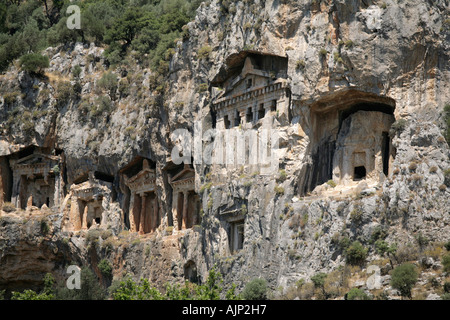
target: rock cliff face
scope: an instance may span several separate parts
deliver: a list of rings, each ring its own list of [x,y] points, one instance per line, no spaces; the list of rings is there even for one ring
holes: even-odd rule
[[[90,265],[96,270],[98,261],[106,257],[113,265],[116,278],[130,272],[137,280],[144,276],[160,286],[168,281],[182,282],[186,278],[204,280],[212,266],[217,265],[228,284],[234,282],[240,287],[254,277],[264,277],[272,288],[288,288],[301,278],[308,279],[317,272],[329,272],[345,264],[345,251],[339,244],[342,239],[357,240],[369,248],[368,262],[379,258],[370,242],[375,230],[385,230],[387,243],[410,244],[420,234],[435,242],[450,241],[449,211],[450,184],[444,172],[450,167],[448,144],[441,133],[443,108],[450,100],[450,34],[448,1],[339,1],[213,1],[200,5],[195,20],[187,24],[186,37],[178,42],[164,89],[153,90],[154,74],[131,61],[125,66],[108,71],[100,48],[78,44],[45,50],[51,61],[45,79],[33,77],[13,67],[0,78],[3,95],[0,101],[2,128],[0,155],[7,163],[11,156],[33,144],[61,157],[62,195],[61,205],[48,209],[50,229],[44,237],[38,229],[38,211],[31,206],[14,214],[3,211],[0,224],[1,266],[0,285],[9,289],[38,284],[38,276],[50,271],[62,273],[70,261]],[[263,175],[257,167],[244,164],[230,167],[217,164],[195,163],[195,192],[200,199],[199,222],[184,230],[177,230],[171,181],[177,174],[171,158],[174,143],[170,136],[178,129],[186,129],[193,134],[195,122],[202,124],[202,133],[219,126],[225,114],[240,118],[239,127],[259,131],[268,126],[279,133],[278,171]],[[153,165],[161,223],[155,232],[143,236],[130,231],[127,190],[120,171],[137,156],[147,158]],[[220,92],[230,92],[230,97],[256,93],[252,86],[260,77],[276,84],[275,70],[258,63],[268,56],[287,58],[286,81],[286,110],[265,111],[262,125],[258,116],[244,118],[256,97],[222,110],[217,103]],[[95,172],[98,179],[110,182],[107,205],[102,205],[102,224],[86,230],[67,230],[65,222],[72,207],[68,207],[71,185],[86,181],[89,172]],[[244,89],[221,87],[229,81],[247,81],[249,76],[256,80]],[[6,163],[2,168],[3,201],[8,201],[8,167]],[[110,71],[118,78],[114,87],[105,86],[101,79]],[[241,73],[248,58],[255,66],[253,73]],[[82,71],[79,80],[71,78],[72,70],[78,64]],[[203,147],[209,143],[203,134]]]

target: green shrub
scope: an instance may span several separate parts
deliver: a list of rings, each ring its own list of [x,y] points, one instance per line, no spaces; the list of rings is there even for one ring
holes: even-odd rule
[[[445,282],[443,286],[444,292],[446,293],[450,293],[450,282]]]
[[[10,202],[4,202],[2,208],[3,211],[8,213],[16,211],[16,207]]]
[[[344,42],[346,48],[349,49],[353,47],[354,45],[353,41],[351,40],[347,40],[346,42],[345,40],[345,44]]]
[[[347,294],[347,300],[371,300],[371,297],[368,295],[362,290],[358,288],[352,288]]]
[[[338,185],[332,180],[328,180],[327,183],[330,187],[334,188]]]
[[[198,85],[197,88],[197,92],[202,93],[207,91],[208,89],[208,84],[206,83],[202,83]]]
[[[87,267],[81,268],[80,281],[81,279],[80,289],[72,290],[68,289],[65,284],[61,287],[57,288],[56,293],[56,300],[102,300],[106,298],[106,290],[104,289],[96,275]]]
[[[423,233],[419,233],[416,237],[416,240],[420,248],[422,249],[428,245],[430,241],[428,241],[430,240],[421,234]]]
[[[361,265],[364,263],[367,256],[368,249],[363,247],[363,245],[358,241],[354,241],[346,250],[346,261],[351,265]]]
[[[139,283],[135,283],[131,278],[132,277],[128,277],[116,285],[112,285],[110,289],[111,295],[114,300],[161,300],[162,296],[160,292],[155,288],[152,287],[147,279],[142,279]]]
[[[449,241],[445,243],[444,246],[447,251],[450,251],[450,241]]]
[[[345,236],[340,236],[342,237],[339,237],[338,243],[339,247],[343,250],[347,250],[347,249],[350,245],[350,241],[349,237]]]
[[[196,292],[196,298],[200,300],[220,300],[220,295],[223,289],[222,285],[223,281],[222,276],[220,272],[216,270],[216,267],[214,267],[208,272],[208,277],[206,281],[203,285],[197,287]]]
[[[375,246],[377,253],[383,256],[386,254],[395,254],[397,248],[395,244],[391,245],[390,245],[385,241],[380,239],[375,242]]]
[[[450,143],[450,104],[447,104],[444,108],[444,130],[444,137],[449,145]]]
[[[274,190],[277,196],[278,195],[284,195],[285,191],[283,187],[281,186],[276,186],[275,185]]]
[[[350,215],[350,219],[354,222],[356,223],[361,221],[363,216],[363,211],[361,207],[359,206],[355,206],[355,208],[351,211]]]
[[[446,253],[448,254],[445,254],[442,258],[443,271],[446,272],[450,272],[450,253]]]
[[[371,235],[370,242],[373,243],[377,241],[378,240],[382,240],[386,238],[388,234],[386,230],[381,226],[380,225],[376,227],[375,227]]]
[[[49,58],[38,53],[29,53],[31,54],[26,54],[21,57],[19,61],[20,66],[22,70],[26,71],[31,73],[42,74],[45,68],[49,67]]]
[[[327,274],[325,273],[318,273],[311,277],[311,280],[316,288],[323,288],[325,283],[326,277],[327,279]]]
[[[101,235],[101,231],[96,229],[89,229],[86,236],[86,241],[89,242],[97,242]]]
[[[444,184],[446,187],[450,187],[450,168],[447,169],[443,171],[444,175]]]
[[[392,137],[397,134],[399,134],[404,131],[407,125],[407,121],[404,119],[399,119],[393,123],[390,129],[390,136]]]
[[[246,284],[243,290],[242,294],[242,298],[245,300],[263,300],[267,299],[267,283],[265,279],[257,278],[255,278]]]
[[[391,286],[399,291],[402,297],[406,297],[411,298],[411,291],[417,281],[418,277],[418,273],[415,266],[409,263],[405,263],[399,266],[398,266],[392,271],[391,278]]]
[[[50,230],[50,227],[47,220],[46,219],[42,219],[40,223],[40,230],[41,232],[44,236],[47,235]]]
[[[90,115],[91,117],[95,117],[103,114],[104,113],[108,113],[112,111],[112,107],[113,107],[111,100],[106,96],[100,96],[95,99],[94,103],[91,107],[90,111]]]
[[[118,85],[118,80],[116,75],[111,72],[107,72],[102,75],[102,77],[98,80],[97,84],[100,88],[107,91],[112,101],[113,100],[114,100]]]
[[[279,181],[283,181],[282,182],[286,180],[287,179],[287,175],[285,170],[283,169],[279,171],[279,178],[278,176]]]
[[[210,46],[205,46],[201,48],[200,48],[198,52],[198,58],[202,60],[204,59],[208,59],[212,50]]]
[[[32,290],[27,289],[22,292],[23,293],[17,292],[12,292],[12,295],[11,300],[28,300],[26,301],[33,300],[52,300],[53,297],[46,294],[39,294]]]
[[[112,266],[110,262],[106,259],[102,259],[98,265],[98,267],[103,276],[104,276],[109,279],[112,278]]]
[[[39,293],[36,292],[32,290],[25,290],[21,293],[17,292],[12,292],[12,295],[11,300],[50,300],[54,299],[55,296],[53,287],[55,283],[55,280],[52,274],[48,273],[44,276],[43,280],[44,284],[44,289]]]
[[[304,69],[306,67],[306,63],[302,58],[300,61],[299,59],[296,63],[296,69]]]
[[[55,97],[58,102],[59,105],[63,105],[67,103],[72,95],[73,91],[72,84],[68,81],[62,81],[60,82],[59,82],[56,89],[56,93]]]
[[[121,97],[126,97],[130,94],[129,85],[130,87],[128,80],[124,79],[123,79],[119,82],[118,87],[118,91]]]
[[[79,79],[79,78],[81,74],[82,70],[80,66],[81,65],[78,65],[74,66],[72,70],[72,74],[74,78],[75,79]]]
[[[15,91],[13,92],[8,92],[3,95],[4,100],[5,104],[9,104],[8,105],[12,104],[17,101],[17,98],[20,94],[20,92]]]

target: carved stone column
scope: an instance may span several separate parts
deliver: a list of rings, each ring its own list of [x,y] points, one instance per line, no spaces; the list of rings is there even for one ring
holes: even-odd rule
[[[80,209],[78,203],[79,201],[77,197],[73,196],[72,197],[70,204],[70,208],[68,213],[69,217],[68,225],[67,229],[71,231],[79,231],[81,228],[81,214]]]
[[[183,202],[183,206],[182,223],[182,229],[186,229],[187,222],[188,208],[188,191],[183,191],[183,197],[184,195]]]
[[[239,112],[240,118],[240,124],[243,125],[246,123],[246,109],[244,110]]]
[[[158,204],[157,197],[156,193],[154,193],[153,204],[153,209],[152,226],[152,231],[156,230],[156,229],[158,226],[159,221],[158,212]]]
[[[130,231],[132,232],[136,232],[137,230],[136,222],[136,217],[138,213],[137,211],[138,209],[136,206],[136,195],[135,193],[131,193],[129,211]]]
[[[139,230],[139,234],[144,234],[145,232],[146,206],[146,202],[147,196],[144,192],[141,197],[141,206],[140,215]]]
[[[179,228],[178,223],[179,223],[177,215],[178,215],[178,199],[179,195],[178,191],[174,190],[173,192],[172,201],[172,217],[173,225],[175,230],[179,230]]]
[[[256,105],[252,107],[252,118],[253,116],[252,122],[255,123],[257,122],[258,118],[258,109],[257,105]]]
[[[84,210],[82,218],[82,225],[81,229],[83,230],[87,230],[88,214],[88,204],[85,204]]]

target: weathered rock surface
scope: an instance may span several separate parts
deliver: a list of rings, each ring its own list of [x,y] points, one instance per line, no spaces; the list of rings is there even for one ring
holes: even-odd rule
[[[114,177],[115,204],[110,204],[111,216],[118,216],[124,199],[119,186],[118,170],[138,154],[157,162],[157,192],[165,212],[171,209],[171,192],[163,171],[172,150],[170,135],[175,129],[185,128],[193,132],[194,121],[202,121],[204,131],[214,126],[211,91],[198,90],[199,85],[211,83],[231,55],[251,51],[288,57],[288,79],[291,97],[291,122],[277,126],[284,138],[280,169],[285,170],[286,177],[281,180],[278,174],[263,176],[238,168],[226,171],[226,178],[216,176],[222,168],[200,164],[196,165],[196,190],[202,198],[202,223],[196,228],[171,236],[166,229],[142,238],[133,234],[123,235],[123,219],[111,219],[113,234],[96,237],[95,255],[88,253],[86,233],[64,233],[60,226],[63,212],[54,212],[52,235],[43,237],[36,221],[24,223],[2,214],[0,237],[0,285],[15,289],[38,284],[43,273],[56,270],[61,273],[70,259],[85,265],[106,257],[113,263],[115,277],[130,273],[137,279],[145,277],[160,285],[167,281],[183,282],[187,266],[194,262],[200,279],[204,281],[212,265],[218,265],[228,284],[235,282],[240,288],[253,277],[265,277],[272,289],[292,286],[300,278],[308,279],[319,271],[328,272],[345,263],[345,253],[335,240],[344,236],[368,246],[372,234],[378,226],[387,232],[386,242],[402,244],[412,242],[419,233],[432,241],[450,241],[449,188],[444,173],[450,166],[448,145],[441,133],[443,106],[450,101],[450,35],[448,26],[449,10],[447,1],[424,2],[416,0],[406,2],[390,1],[255,1],[250,4],[235,2],[226,7],[223,1],[214,0],[200,5],[195,21],[188,23],[189,39],[180,42],[171,62],[166,91],[162,96],[148,89],[152,71],[136,66],[126,74],[114,69],[118,80],[129,83],[127,96],[117,92],[111,96],[96,85],[106,67],[101,48],[76,44],[67,49],[51,48],[45,50],[51,61],[47,80],[36,79],[12,69],[0,78],[1,86],[20,93],[12,104],[0,99],[2,127],[0,155],[5,156],[31,144],[64,150],[68,186],[87,171],[98,171]],[[405,126],[390,135],[395,152],[387,177],[348,188],[327,185],[322,169],[332,165],[330,154],[339,132],[339,113],[349,106],[359,102],[378,103],[393,107],[394,120],[405,119]],[[229,245],[230,213],[245,222],[243,248],[233,255]],[[71,82],[71,67],[81,65],[81,96],[64,98],[62,82]],[[197,58],[199,49],[205,46],[213,48],[206,60]],[[34,114],[16,121],[11,117],[26,109],[32,110]],[[26,120],[33,121],[32,131],[22,130]],[[99,110],[101,96],[105,99],[108,111]],[[375,250],[371,247],[368,255],[376,257]],[[418,163],[412,171],[410,162]]]

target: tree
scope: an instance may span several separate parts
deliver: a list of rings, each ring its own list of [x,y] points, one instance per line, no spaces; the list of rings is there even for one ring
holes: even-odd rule
[[[388,245],[390,244],[385,241],[380,239],[375,242],[375,246],[377,253],[381,255],[382,256],[387,255],[390,261],[391,266],[393,267],[392,257],[395,256],[396,252],[397,252],[397,248],[396,244]]]
[[[445,124],[444,131],[444,136],[448,144],[450,145],[450,104],[447,104],[444,108],[444,120]]]
[[[346,300],[371,300],[370,296],[368,295],[362,290],[358,288],[353,288],[347,293],[346,298]]]
[[[362,245],[359,241],[355,241],[347,248],[346,253],[346,259],[349,264],[354,265],[360,265],[364,263],[367,256],[368,249],[363,247]]]
[[[124,281],[121,281],[118,287],[112,291],[111,297],[115,300],[159,300],[163,299],[163,295],[156,289],[152,287],[147,279],[143,279],[137,284],[133,281],[131,277],[127,277]]]
[[[449,273],[450,271],[450,253],[446,253],[448,254],[445,254],[442,258],[443,271]]]
[[[203,300],[220,300],[220,295],[223,289],[222,285],[223,279],[221,273],[216,270],[216,267],[213,267],[209,272],[207,280],[205,284],[197,287],[196,294],[198,299]]]
[[[106,283],[110,283],[111,279],[112,281],[113,273],[112,275],[113,268],[110,262],[106,259],[102,259],[98,265],[98,267]]]
[[[45,68],[49,67],[49,58],[38,53],[32,53],[24,55],[20,58],[20,65],[22,69],[28,72],[38,74],[42,74]]]
[[[133,7],[128,7],[123,14],[119,18],[115,20],[111,28],[106,34],[105,40],[110,43],[116,41],[125,41],[125,46],[129,46],[142,26],[142,20],[143,12],[139,8]]]
[[[246,284],[242,293],[242,298],[245,300],[266,300],[267,298],[267,283],[265,279],[257,278],[255,278]]]
[[[104,290],[97,277],[88,267],[83,267],[81,270],[81,284],[80,289],[69,290],[66,286],[58,288],[56,291],[56,298],[59,300],[103,300],[106,296],[106,290]]]
[[[313,282],[315,288],[323,290],[322,291],[322,293],[325,299],[326,299],[327,295],[325,289],[325,281],[328,275],[325,273],[320,272],[311,277],[311,281]]]
[[[392,271],[391,278],[391,286],[395,289],[399,290],[402,297],[406,297],[411,298],[411,291],[418,279],[418,274],[416,268],[413,264],[405,263],[399,266],[398,266]]]
[[[44,280],[44,289],[39,293],[29,289],[25,290],[21,293],[17,292],[12,292],[12,295],[11,300],[50,300],[54,299],[55,296],[53,287],[55,283],[55,280],[51,273],[47,273],[44,277],[43,282]]]
[[[110,95],[111,100],[114,100],[118,84],[118,80],[116,75],[113,73],[109,71],[109,72],[104,73],[97,83],[100,88],[105,90],[108,91],[109,97]]]

